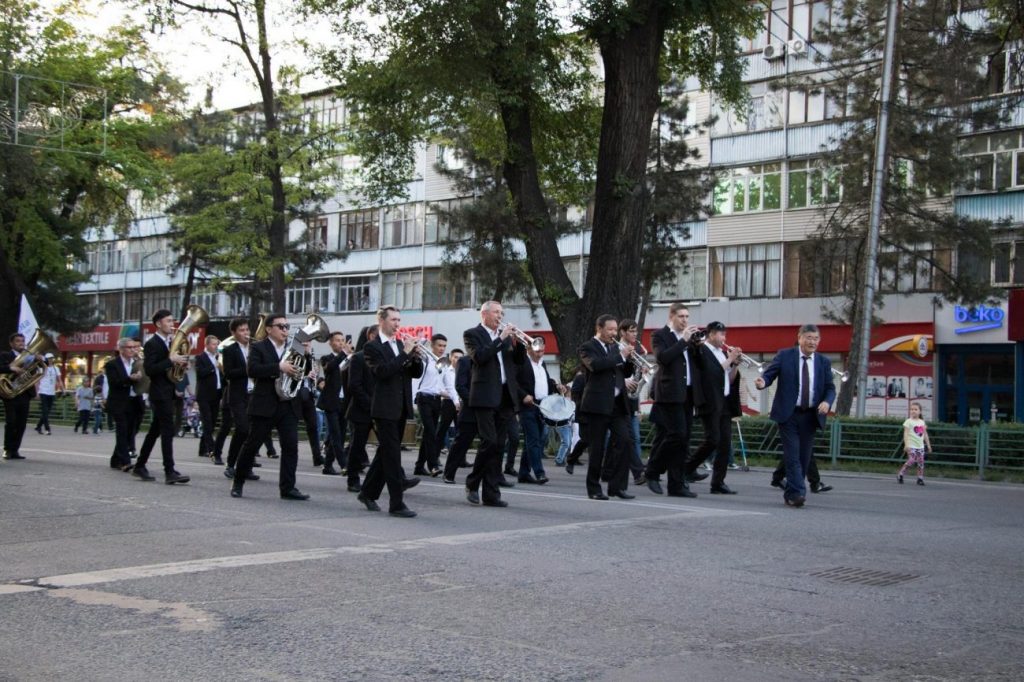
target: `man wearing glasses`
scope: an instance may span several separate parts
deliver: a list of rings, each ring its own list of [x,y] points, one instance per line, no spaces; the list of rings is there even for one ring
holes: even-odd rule
[[[245,480],[253,480],[252,469],[256,451],[275,427],[278,432],[281,450],[279,485],[281,499],[306,500],[310,497],[295,488],[297,459],[299,406],[297,400],[280,398],[275,389],[276,380],[284,374],[297,377],[302,369],[283,359],[289,347],[287,343],[290,326],[282,314],[272,313],[267,318],[267,339],[250,345],[247,364],[248,375],[255,383],[247,409],[251,429],[237,459],[231,491],[231,497],[241,497]]]
[[[141,396],[135,391],[135,383],[142,378],[142,371],[134,364],[140,345],[132,338],[125,337],[118,340],[117,356],[108,361],[104,367],[104,372],[107,384],[107,409],[114,419],[116,436],[115,445],[109,466],[126,472],[131,470],[130,452],[134,449],[134,434],[132,430],[135,422],[142,409]]]

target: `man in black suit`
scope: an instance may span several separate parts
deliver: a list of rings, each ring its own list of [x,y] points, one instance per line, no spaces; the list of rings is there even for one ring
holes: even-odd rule
[[[140,346],[134,338],[121,337],[117,345],[118,354],[104,365],[104,373],[107,384],[107,411],[113,417],[115,424],[115,445],[110,462],[110,467],[127,471],[131,469],[130,452],[134,449],[132,428],[137,415],[142,409],[142,397],[135,392],[135,382],[142,378],[142,372],[133,368],[136,355]]]
[[[543,450],[547,440],[547,430],[539,406],[542,399],[560,392],[564,393],[565,387],[558,384],[550,377],[543,362],[545,347],[543,337],[536,337],[536,347],[532,346],[527,350],[528,361],[519,367],[517,379],[522,395],[519,417],[525,439],[524,455],[521,459],[518,475],[518,482],[525,483],[543,484],[548,482],[543,466]]]
[[[247,410],[250,423],[250,431],[240,452],[235,467],[231,492],[231,497],[242,497],[243,484],[251,473],[256,452],[274,427],[279,435],[281,452],[279,476],[279,491],[281,499],[296,500],[308,500],[309,496],[299,491],[295,486],[298,442],[298,406],[295,399],[281,399],[277,394],[275,383],[286,374],[298,379],[302,369],[285,358],[291,346],[288,341],[290,327],[284,315],[273,313],[266,317],[267,338],[249,346],[247,373],[254,383]]]
[[[403,503],[403,480],[401,460],[401,440],[406,421],[413,416],[411,379],[422,377],[424,367],[419,354],[415,349],[416,340],[409,336],[399,343],[395,337],[401,325],[401,312],[393,306],[384,306],[378,312],[378,337],[363,348],[367,368],[374,375],[375,385],[371,403],[371,411],[379,444],[358,498],[370,511],[380,511],[376,501],[386,483],[390,497],[389,514],[407,519],[417,515]]]
[[[236,318],[228,325],[235,343],[227,345],[223,350],[221,359],[225,378],[227,382],[226,408],[233,426],[233,431],[228,448],[227,462],[224,474],[228,479],[233,479],[239,454],[249,434],[248,402],[254,383],[249,377],[247,371],[248,356],[250,351],[250,329],[248,321],[244,318]]]
[[[693,401],[691,361],[694,351],[690,343],[692,334],[700,328],[688,324],[689,312],[685,305],[677,302],[670,305],[668,324],[652,334],[652,345],[658,367],[651,393],[654,403],[650,417],[655,429],[655,435],[646,469],[647,484],[652,493],[663,494],[659,475],[668,472],[668,496],[696,497],[696,493],[691,492],[684,474],[692,425]],[[694,474],[703,479],[708,474]]]
[[[5,416],[4,449],[3,459],[8,460],[26,459],[19,451],[27,425],[31,400],[35,393],[34,387],[26,390],[15,397],[3,399]],[[25,348],[25,336],[16,332],[9,337],[10,350],[0,354],[0,374],[13,374],[12,380],[25,371],[20,367],[11,367],[12,363]]]
[[[731,430],[732,418],[741,415],[740,405],[738,368],[741,349],[735,347],[725,348],[726,328],[722,322],[714,321],[707,325],[705,341],[696,348],[693,370],[694,403],[704,429],[705,438],[687,462],[685,475],[694,475],[698,466],[714,451],[715,455],[713,463],[710,490],[711,494],[736,494],[725,483],[731,446]]]
[[[626,342],[617,342],[618,324],[614,316],[605,314],[598,317],[595,324],[595,337],[580,345],[578,353],[586,375],[586,382],[581,401],[581,411],[585,416],[589,457],[586,482],[588,497],[597,500],[608,500],[610,495],[628,500],[635,497],[627,492],[629,475],[628,460],[623,448],[632,444],[632,437],[630,432],[627,377],[631,377],[633,367],[630,358],[634,347]],[[602,492],[601,477],[606,455],[613,458],[609,475],[607,496]],[[614,451],[606,454],[609,433]]]
[[[332,354],[321,356],[323,379],[323,384],[317,406],[324,412],[327,428],[328,440],[322,473],[326,475],[337,475],[341,472],[333,468],[333,464],[337,462],[339,469],[345,468],[344,444],[347,426],[343,412],[344,390],[342,384],[342,371],[347,368],[349,357],[353,352],[343,332],[336,331],[331,334],[328,341]]]
[[[174,335],[175,321],[170,310],[160,309],[152,317],[157,332],[144,343],[143,369],[150,380],[149,399],[152,410],[152,423],[140,449],[138,458],[132,470],[132,475],[144,481],[156,480],[149,474],[146,464],[158,437],[160,442],[166,484],[187,483],[190,479],[174,470],[173,441],[175,432],[174,417],[174,403],[175,387],[167,373],[173,367],[187,367],[189,356],[170,353],[170,345]]]
[[[346,393],[345,414],[348,422],[352,424],[352,438],[341,467],[347,470],[347,488],[349,492],[360,493],[361,489],[359,474],[369,466],[369,461],[366,448],[372,426],[372,397],[375,384],[373,376],[367,369],[364,351],[366,344],[377,338],[378,330],[377,324],[362,328],[354,352],[351,356],[348,367],[342,371],[342,384]]]
[[[200,457],[212,457],[214,453],[214,436],[224,385],[224,379],[218,363],[217,347],[220,341],[217,336],[207,335],[205,343],[205,351],[196,358],[195,366],[196,380],[196,401],[199,409],[202,431],[198,453]]]
[[[466,481],[467,500],[474,505],[482,502],[479,490],[482,484],[482,501],[485,506],[505,507],[509,504],[500,498],[502,451],[506,443],[508,423],[517,411],[522,397],[516,379],[517,367],[526,361],[525,346],[519,341],[514,324],[500,327],[503,316],[503,308],[499,302],[489,301],[480,306],[482,323],[464,332],[464,344],[472,365],[468,406],[473,410],[481,443],[471,472]]]
[[[444,483],[455,484],[455,475],[458,469],[466,464],[466,454],[477,434],[476,422],[473,410],[468,405],[472,372],[472,359],[467,355],[462,354],[455,364],[455,389],[458,395],[460,406],[458,413],[456,434],[447,456],[444,471]]]

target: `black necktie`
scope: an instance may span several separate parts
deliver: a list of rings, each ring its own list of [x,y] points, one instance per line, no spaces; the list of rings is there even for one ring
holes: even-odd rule
[[[801,391],[800,403],[802,408],[809,408],[810,398],[810,376],[808,364],[809,356],[802,356],[803,364],[802,362]]]

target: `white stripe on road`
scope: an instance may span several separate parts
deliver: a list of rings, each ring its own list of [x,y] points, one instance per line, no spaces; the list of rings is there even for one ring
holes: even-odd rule
[[[28,591],[39,587],[52,588],[77,587],[129,580],[198,573],[225,569],[319,560],[342,556],[353,556],[414,551],[439,546],[451,547],[472,545],[480,543],[534,538],[607,529],[651,522],[702,518],[721,515],[718,511],[700,510],[696,513],[688,512],[642,517],[571,523],[552,526],[441,536],[419,539],[332,548],[322,548],[218,557],[178,562],[127,567],[43,577],[36,580],[24,580],[0,586],[0,595]]]

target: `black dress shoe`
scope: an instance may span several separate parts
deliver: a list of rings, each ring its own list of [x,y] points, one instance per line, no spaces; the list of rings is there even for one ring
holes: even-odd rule
[[[3,456],[4,460],[22,460],[27,459],[21,455],[17,452],[9,453],[11,452],[5,452]]]
[[[250,473],[246,475],[245,480],[250,481],[256,481],[260,480],[260,476],[254,473],[250,472]]]
[[[429,476],[433,477],[437,477],[443,473],[443,469],[439,467],[435,467],[429,470]]]
[[[233,479],[235,472],[234,467],[228,466],[224,469],[223,473],[226,478]]]
[[[666,496],[673,497],[692,498],[696,498],[698,495],[690,490],[689,488],[684,488],[679,491],[669,491]]]
[[[189,476],[182,475],[178,472],[173,470],[170,472],[165,474],[165,483],[168,485],[172,485],[178,483],[187,483],[191,480]]]
[[[268,452],[266,456],[270,459],[277,459],[278,455],[275,450],[275,452]],[[254,464],[254,466],[259,466],[258,464]]]
[[[636,496],[624,491],[616,491],[614,492],[609,492],[609,495],[615,497],[622,499],[635,499]]]
[[[663,490],[658,479],[648,478],[646,484],[650,491],[655,494],[659,495],[663,495]]]
[[[685,476],[685,480],[690,483],[694,482],[698,482],[704,480],[710,475],[706,473],[691,472]]]
[[[509,467],[505,467],[503,471],[504,474],[507,475],[513,476],[517,475],[517,472],[513,469]]]
[[[212,460],[215,465],[221,466],[225,465],[223,459],[219,456],[214,456]]]
[[[588,494],[589,498],[593,500],[609,500],[609,497],[600,492],[595,494]]]
[[[573,476],[575,463],[573,462],[567,462],[565,466],[565,469],[567,473],[568,474]]]
[[[327,466],[322,469],[322,474],[331,476],[340,475],[340,472],[336,470],[331,466]]]
[[[232,486],[230,493],[231,497],[235,498],[239,498],[243,497],[242,486]]]
[[[252,463],[252,467],[257,468],[255,467],[260,467],[263,465],[259,462],[255,461]]]
[[[426,477],[431,475],[427,470],[422,467],[416,467],[413,473],[417,476],[424,476]]]
[[[777,488],[781,489],[785,489],[785,479],[778,479],[772,478],[770,485]]]
[[[455,484],[456,482],[457,481],[453,478],[449,478],[445,477],[444,479],[443,477],[443,482],[447,484]]]
[[[390,510],[388,514],[395,517],[406,518],[413,518],[417,516],[416,512],[415,512],[410,509],[406,508],[401,508],[403,509]]]
[[[497,500],[487,500],[483,501],[483,506],[502,508],[509,506],[507,502],[498,498]]]
[[[519,483],[528,484],[536,484],[538,481],[529,475],[524,476],[519,476],[517,479]]]
[[[466,490],[466,498],[470,503],[475,505],[480,503],[480,498],[478,492],[472,490],[468,488]]]
[[[546,484],[550,480],[544,475],[539,476],[535,481],[536,484],[541,485]]]
[[[473,464],[466,461],[464,461],[464,462],[460,464],[458,468],[470,468],[474,465],[471,465]]]
[[[791,499],[789,498],[784,498],[785,504],[788,506],[796,507],[798,508],[803,506],[805,502],[805,498],[801,497]]]
[[[820,493],[829,491],[834,488],[830,485],[824,484],[820,481],[812,483],[810,487],[812,493]]]
[[[725,483],[718,485],[712,485],[709,491],[713,494],[724,494],[729,495],[736,494],[736,492],[730,489]]]
[[[375,512],[380,511],[380,508],[376,501],[371,499],[360,493],[356,499],[363,504],[368,511],[373,511]]]
[[[307,494],[301,493],[298,489],[294,488],[292,489],[281,493],[280,495],[281,499],[296,500],[302,501],[307,500],[311,497]]]
[[[315,467],[319,467],[324,465],[324,461],[323,457],[319,456],[314,456],[313,459],[313,466]]]
[[[514,483],[502,477],[498,482],[499,487],[512,488],[516,485]]]
[[[133,468],[133,465],[129,463],[121,466],[120,469],[123,472],[131,472]]]
[[[407,490],[412,488],[419,484],[420,480],[421,479],[413,477],[414,478],[406,478],[402,480],[402,485],[403,490]]]
[[[359,484],[350,484],[346,487],[348,491],[354,493],[360,493],[363,487]]]
[[[155,481],[155,477],[151,475],[145,467],[133,467],[131,475],[144,481]]]

